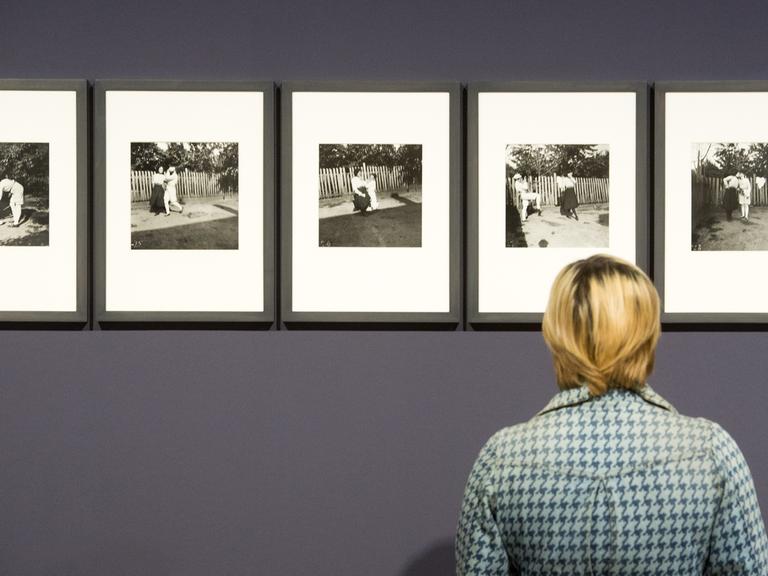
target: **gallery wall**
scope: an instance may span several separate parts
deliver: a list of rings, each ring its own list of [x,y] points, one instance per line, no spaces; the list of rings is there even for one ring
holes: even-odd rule
[[[310,574],[439,575],[452,570],[452,538],[465,478],[479,447],[497,428],[527,419],[555,392],[549,357],[538,331],[483,332],[311,331],[137,331],[47,332],[29,330],[0,332],[0,575],[185,574]],[[651,3],[638,1],[443,1],[337,2],[224,0],[214,3],[151,2],[109,3],[10,0],[0,6],[0,77],[406,80],[579,80],[766,79],[766,5],[754,2]],[[767,390],[764,363],[768,334],[759,327],[728,333],[710,329],[664,332],[652,385],[684,413],[716,419],[736,438],[750,463],[764,514],[768,511]],[[13,297],[13,270],[4,270],[0,297]]]

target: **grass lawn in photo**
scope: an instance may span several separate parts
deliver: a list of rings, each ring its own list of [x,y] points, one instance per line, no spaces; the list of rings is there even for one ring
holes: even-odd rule
[[[351,198],[347,197],[322,200],[320,204],[319,235],[321,247],[420,247],[422,231],[422,208],[420,187],[411,186],[409,191],[405,189],[379,194],[379,209],[364,215],[359,212],[354,212]]]
[[[49,246],[49,219],[48,198],[27,194],[22,207],[22,213],[18,227],[12,227],[13,223],[10,206],[6,197],[0,202],[0,246]]]
[[[712,251],[729,251],[768,250],[768,206],[751,206],[749,213],[749,220],[743,220],[738,217],[738,211],[735,212],[733,217],[729,222],[723,209],[718,207],[710,207],[700,219],[701,224],[693,231],[693,250]]]
[[[131,248],[139,249],[238,249],[238,201],[236,196],[225,199],[206,198],[202,199],[185,199],[183,212],[172,211],[170,216],[150,213],[148,202],[136,202],[132,203],[131,226]]]
[[[578,211],[579,220],[570,219],[560,213],[559,208],[554,206],[544,206],[541,215],[535,213],[530,214],[525,222],[521,222],[519,211],[510,205],[506,207],[507,212],[506,247],[538,247],[542,248],[587,247],[609,247],[609,211],[607,203],[580,205]]]

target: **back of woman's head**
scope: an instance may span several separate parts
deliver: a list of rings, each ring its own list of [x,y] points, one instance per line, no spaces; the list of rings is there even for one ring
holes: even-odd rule
[[[616,257],[605,255],[596,255],[567,265],[558,275],[552,287],[542,326],[543,336],[552,353],[558,384],[562,389],[587,386],[593,395],[599,395],[611,388],[637,388],[643,386],[654,365],[656,343],[660,335],[660,307],[658,294],[648,277],[637,267]]]

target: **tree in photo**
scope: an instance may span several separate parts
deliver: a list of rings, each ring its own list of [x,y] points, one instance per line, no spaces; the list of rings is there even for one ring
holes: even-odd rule
[[[398,163],[398,150],[394,145],[382,144],[329,144],[320,146],[320,165],[324,168],[334,168],[356,166],[364,164],[371,165],[392,166]]]
[[[151,142],[137,142],[131,144],[131,162],[133,170],[154,171],[160,166],[166,164],[166,159],[164,155],[164,151],[159,147],[157,143]]]
[[[49,145],[45,143],[9,143],[0,145],[0,178],[8,178],[19,181],[24,187],[26,194],[47,198],[49,193]]]
[[[131,161],[133,170],[146,171],[155,171],[161,166],[167,169],[170,166],[174,166],[178,172],[190,171],[218,175],[222,186],[230,192],[237,190],[238,176],[238,144],[234,142],[181,142],[159,143],[151,142],[147,143],[131,143]]]
[[[562,145],[549,145],[523,144],[507,146],[507,164],[509,171],[539,178],[556,174],[562,175],[572,172],[580,177],[608,178],[609,169],[609,156],[608,151],[595,145],[566,144]]]
[[[514,171],[522,174],[539,177],[553,173],[555,169],[561,161],[556,147],[547,145],[538,145],[524,144],[507,147],[507,165]]]
[[[397,163],[403,167],[405,183],[409,185],[416,183],[420,183],[422,178],[422,145],[401,145],[397,151]]]
[[[741,145],[733,143],[720,144],[720,146],[715,153],[715,160],[719,168],[722,175],[728,175],[735,174],[739,172],[751,173],[751,160],[749,150]]]
[[[751,163],[751,168],[750,172],[755,175],[764,176],[762,177],[768,176],[768,144],[764,143],[756,143],[750,145],[749,152]]]

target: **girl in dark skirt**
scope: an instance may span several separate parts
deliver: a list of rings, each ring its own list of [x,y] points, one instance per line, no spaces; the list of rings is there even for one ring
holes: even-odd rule
[[[353,201],[354,211],[359,211],[365,215],[365,214],[370,206],[370,198],[366,192],[364,195],[354,194]]]
[[[562,191],[560,209],[561,214],[569,218],[573,216],[578,222],[579,218],[576,209],[579,205],[575,190],[575,179],[573,176],[572,172],[569,172],[566,177],[562,179]]]
[[[163,176],[164,169],[161,165],[153,176],[152,179],[152,189],[149,208],[150,212],[156,214],[165,213],[164,197],[165,191],[164,174]]]
[[[735,210],[740,209],[739,196],[738,180],[734,175],[730,175],[724,178],[725,189],[723,199],[723,205],[726,215],[727,220],[732,220],[732,212]]]

